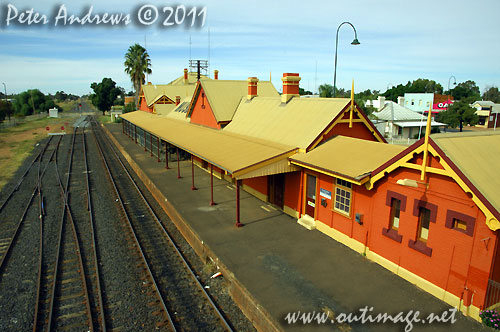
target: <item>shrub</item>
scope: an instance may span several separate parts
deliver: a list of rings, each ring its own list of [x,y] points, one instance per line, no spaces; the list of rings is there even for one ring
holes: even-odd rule
[[[481,317],[482,321],[486,326],[491,327],[495,329],[500,330],[500,315],[494,310],[484,310],[482,311],[481,311],[479,316]]]

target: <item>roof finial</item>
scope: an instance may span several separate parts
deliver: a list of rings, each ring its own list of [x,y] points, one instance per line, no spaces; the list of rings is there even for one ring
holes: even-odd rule
[[[349,126],[349,128],[352,128],[353,119],[354,105],[354,79],[352,79],[351,97],[350,115]]]
[[[424,147],[424,151],[421,174],[421,181],[425,181],[425,175],[428,158],[428,150],[429,138],[431,129],[432,113],[432,103],[429,108],[426,130],[425,135]]]

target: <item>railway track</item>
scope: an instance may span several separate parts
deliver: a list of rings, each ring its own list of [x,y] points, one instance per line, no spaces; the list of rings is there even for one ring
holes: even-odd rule
[[[94,137],[109,178],[112,184],[119,210],[123,220],[127,226],[131,247],[136,250],[139,261],[138,266],[144,276],[143,285],[148,288],[148,293],[154,298],[149,304],[155,309],[152,313],[158,317],[157,327],[164,327],[173,331],[181,330],[192,331],[206,330],[217,331],[233,331],[231,326],[208,294],[203,286],[164,226],[114,149],[112,145],[101,132],[97,124],[93,121]]]

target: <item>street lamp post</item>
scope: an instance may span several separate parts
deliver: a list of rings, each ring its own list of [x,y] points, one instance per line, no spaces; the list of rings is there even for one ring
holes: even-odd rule
[[[456,79],[453,75],[451,76],[450,77],[448,83],[448,100],[452,99],[451,98],[450,84],[452,77],[454,80],[453,84],[455,85],[458,83],[456,83]],[[449,103],[447,103],[447,108],[446,106],[447,110],[449,107]]]
[[[2,83],[4,87],[5,95],[5,100],[7,103],[7,96],[6,85],[3,81]]]
[[[350,43],[353,45],[359,45],[360,43],[357,38],[357,33],[355,27],[349,22],[344,22],[339,25],[339,26],[336,33],[336,37],[335,54],[334,76],[334,82],[333,93],[333,97],[337,96],[336,95],[336,78],[337,58],[338,38],[338,36],[340,27],[345,24],[347,24],[351,26],[353,28],[355,36],[354,40]]]

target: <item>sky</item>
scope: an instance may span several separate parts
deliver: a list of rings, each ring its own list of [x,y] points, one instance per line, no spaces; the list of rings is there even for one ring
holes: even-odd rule
[[[271,79],[279,92],[282,86],[281,77],[284,72],[300,73],[300,87],[314,92],[323,83],[333,84],[336,32],[341,23],[347,21],[354,25],[360,45],[352,45],[354,30],[346,23],[339,28],[337,55],[337,87],[349,90],[354,79],[356,92],[368,89],[384,91],[388,88],[420,78],[434,79],[447,90],[449,82],[475,81],[483,93],[488,86],[500,86],[500,19],[500,0],[423,0],[415,1],[385,0],[263,1],[183,0],[174,2],[149,0],[140,3],[126,0],[96,1],[0,1],[0,83],[5,83],[9,95],[36,87],[45,93],[65,92],[79,95],[91,93],[90,84],[108,76],[129,92],[133,85],[124,70],[124,56],[129,46],[138,43],[146,47],[151,59],[153,72],[147,80],[155,84],[165,84],[181,75],[190,58],[209,60],[211,78],[215,69],[219,70],[219,78],[243,80],[255,76],[262,80]],[[93,15],[115,14],[130,15],[130,23],[116,26],[89,24],[65,24],[61,5],[66,9],[66,19],[73,15],[83,18],[92,6]],[[157,21],[151,25],[142,24],[137,17],[142,5],[144,14],[152,5],[158,12]],[[47,16],[47,23],[29,23],[27,14],[21,15],[32,8],[34,13]],[[191,27],[193,15],[182,18],[183,9],[183,5],[188,13],[196,7],[195,25]],[[168,18],[169,10],[163,8],[171,5],[174,13]],[[160,25],[166,20],[175,24],[165,27]],[[175,12],[180,25],[175,23]],[[203,7],[206,14],[203,22]]]

